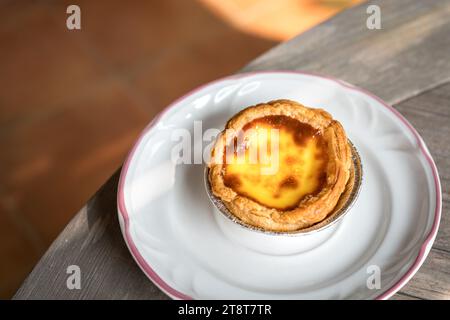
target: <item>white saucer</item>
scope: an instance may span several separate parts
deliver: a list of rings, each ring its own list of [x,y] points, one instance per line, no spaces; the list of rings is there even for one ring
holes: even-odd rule
[[[139,266],[156,285],[172,298],[187,299],[384,299],[394,294],[414,275],[426,258],[437,233],[441,212],[441,189],[436,167],[425,144],[414,128],[394,109],[369,93],[341,81],[310,74],[287,72],[264,72],[236,75],[207,84],[176,101],[146,128],[124,164],[119,184],[118,196],[119,220],[126,243]],[[180,141],[172,141],[171,134],[175,128],[188,128],[193,136],[194,121],[202,120],[203,132],[209,128],[223,129],[225,121],[246,106],[281,98],[292,99],[308,106],[326,109],[343,125],[360,154],[364,170],[364,178],[359,197],[349,212],[326,240],[309,250],[289,255],[271,255],[252,250],[225,236],[213,215],[213,209],[205,190],[203,178],[204,164],[174,164],[171,160],[171,149]],[[376,289],[377,267],[380,271],[381,286]]]

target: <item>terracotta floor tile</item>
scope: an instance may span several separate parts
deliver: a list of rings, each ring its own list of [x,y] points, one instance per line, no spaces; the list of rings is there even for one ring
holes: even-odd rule
[[[268,39],[283,41],[287,40],[291,38],[336,14],[340,11],[362,2],[364,0],[285,0],[281,1],[277,0],[229,0],[225,1],[209,0],[198,0],[231,25],[244,32]]]
[[[135,68],[144,62],[148,63],[184,46],[193,42],[202,41],[211,41],[218,44],[213,37],[224,32],[239,33],[218,18],[201,4],[195,1],[174,0],[156,1],[139,0],[133,1],[133,5],[125,5],[121,0],[93,1],[85,0],[78,2],[82,12],[82,35],[90,42],[92,46],[108,65],[121,71],[127,71]],[[266,48],[274,44],[268,41]],[[67,1],[59,5],[63,6],[71,1]],[[224,45],[232,46],[232,43]]]
[[[39,256],[86,201],[119,166],[139,133],[157,112],[180,95],[205,82],[234,72],[254,57],[273,46],[274,42],[247,35],[236,30],[196,1],[175,0],[155,1],[137,0],[132,3],[116,0],[77,0],[82,10],[82,31],[67,31],[65,24],[66,17],[65,8],[73,1],[18,1],[10,0],[0,4],[0,158],[0,243],[5,241],[0,247],[0,297],[8,296],[32,267]]]
[[[59,106],[64,102],[69,101],[81,91],[90,86],[92,82],[101,80],[104,75],[104,71],[95,61],[85,48],[79,33],[66,30],[65,15],[57,16],[50,10],[38,5],[38,7],[29,9],[33,12],[22,16],[16,23],[0,21],[0,125],[11,124],[12,121],[20,121],[21,117],[38,113]]]
[[[49,244],[73,215],[108,177],[119,167],[135,138],[149,120],[148,115],[120,83],[113,82],[99,85],[91,96],[73,102],[62,111],[16,129],[0,137],[0,149],[9,151],[7,155],[1,153],[0,158],[3,165],[0,169],[0,179],[3,183],[17,210],[23,213],[36,228],[46,244]]]
[[[217,33],[213,41],[197,41],[176,50],[171,51],[131,77],[132,86],[156,106],[161,109],[177,98],[198,86],[207,82],[236,72],[252,59],[262,52],[268,49],[272,44],[266,41],[252,39],[244,35],[231,32]],[[249,41],[253,41],[251,46],[246,45]]]
[[[0,21],[1,29],[5,30],[24,23],[24,19],[28,18],[32,14],[41,14],[49,10],[45,6],[39,5],[34,1],[26,1],[4,0],[0,0]]]

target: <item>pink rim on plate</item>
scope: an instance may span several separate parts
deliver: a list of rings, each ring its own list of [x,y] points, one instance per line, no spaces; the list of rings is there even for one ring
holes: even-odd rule
[[[405,274],[390,288],[380,295],[375,298],[378,300],[384,300],[389,298],[402,288],[414,275],[418,270],[425,260],[431,248],[431,245],[436,237],[440,221],[442,208],[441,197],[441,187],[439,178],[437,168],[424,142],[414,127],[394,108],[386,103],[378,97],[363,89],[354,86],[340,80],[307,72],[293,71],[263,71],[257,72],[243,73],[222,78],[203,85],[189,92],[172,103],[156,116],[143,131],[132,149],[128,155],[121,172],[119,180],[117,199],[118,211],[123,220],[122,232],[126,243],[132,255],[139,266],[151,281],[160,289],[173,299],[192,300],[193,298],[175,289],[166,283],[152,268],[142,256],[137,248],[130,235],[129,228],[129,215],[125,204],[124,189],[125,179],[132,159],[136,149],[144,136],[158,121],[163,115],[179,102],[191,95],[212,84],[226,80],[243,78],[254,75],[265,74],[294,74],[307,75],[332,81],[346,88],[360,92],[376,100],[395,115],[411,132],[415,138],[421,151],[428,163],[432,172],[436,191],[436,203],[433,226],[430,232],[421,247],[418,255],[413,264]]]

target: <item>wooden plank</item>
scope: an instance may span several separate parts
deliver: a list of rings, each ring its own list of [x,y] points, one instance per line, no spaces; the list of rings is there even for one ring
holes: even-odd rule
[[[425,263],[414,277],[400,292],[409,295],[424,299],[450,299],[450,197],[449,193],[450,187],[450,84],[445,84],[426,93],[405,101],[395,106],[414,126],[425,140],[438,168],[443,192],[443,208],[441,222],[437,237],[432,249]]]
[[[436,246],[427,262],[427,268],[419,272],[417,276],[398,298],[445,298],[448,293],[447,280],[448,274],[444,272],[449,259],[445,252],[449,249],[448,204],[448,136],[449,125],[443,123],[448,115],[449,98],[444,92],[449,89],[446,85],[420,95],[420,93],[446,82],[450,75],[450,61],[447,57],[450,50],[450,1],[424,0],[371,1],[381,6],[383,30],[369,30],[364,26],[367,17],[365,4],[345,12],[287,43],[277,47],[248,65],[243,71],[274,69],[303,70],[326,74],[340,78],[369,90],[391,103],[414,97],[397,106],[418,129],[425,139],[439,167],[444,188],[444,216]],[[118,225],[115,197],[118,177],[116,173],[76,216],[52,245],[16,294],[15,299],[38,298],[86,299],[93,298],[116,299],[161,299],[166,298],[138,269],[124,244]],[[66,286],[66,267],[71,264],[79,265],[82,273],[82,290],[68,290]],[[429,279],[444,281],[438,292],[430,292]]]
[[[422,299],[439,299],[450,300],[450,253],[436,249],[432,249],[426,261],[422,266],[420,270],[399,293],[405,295]]]
[[[392,297],[391,300],[423,300],[419,298],[409,295],[402,293],[398,293]]]
[[[15,299],[167,299],[169,298],[151,283],[133,260],[123,240],[117,216],[116,195],[119,174],[118,170],[108,181],[73,219],[54,242],[15,295]],[[71,265],[76,265],[80,267],[81,275],[81,290],[69,290],[66,284],[68,276],[66,268]]]
[[[408,0],[380,1],[368,2],[346,11],[284,44],[278,46],[255,60],[241,71],[249,71],[275,69],[290,70],[302,70],[332,76],[369,90],[391,104],[396,103],[447,81],[450,77],[450,18],[450,0],[436,0],[418,1]],[[369,30],[366,26],[366,7],[371,4],[378,5],[381,10],[381,30]]]
[[[445,251],[450,252],[450,218],[449,214],[450,210],[450,110],[450,84],[445,84],[426,93],[405,101],[395,106],[411,123],[417,130],[424,139],[437,165],[442,186],[443,210],[439,232],[434,247]]]

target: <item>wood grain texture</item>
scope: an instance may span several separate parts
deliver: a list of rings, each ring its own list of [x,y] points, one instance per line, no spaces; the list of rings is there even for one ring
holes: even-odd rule
[[[450,1],[434,0],[397,0],[393,1],[372,1],[368,3],[380,5],[382,12],[382,30],[367,30],[366,25],[366,4],[348,10],[321,25],[290,41],[277,47],[250,63],[243,71],[276,69],[295,70],[304,70],[338,77],[373,92],[400,110],[424,138],[438,166],[443,187],[443,216],[437,240],[424,266],[401,292],[393,297],[397,299],[450,299],[450,220],[449,216],[450,150],[450,86],[447,82],[450,78]],[[132,259],[124,243],[118,226],[116,206],[116,190],[118,178],[117,172],[74,218],[52,245],[15,295],[15,299],[163,299],[167,298],[142,273]],[[66,267],[71,264],[80,265],[82,272],[82,290],[68,290],[66,286]]]
[[[402,294],[422,299],[441,299],[450,300],[450,253],[433,248],[430,253],[426,261],[419,271],[400,292]]]
[[[128,251],[121,233],[117,216],[116,193],[120,169],[108,181],[92,198],[84,208],[79,212],[58,237],[45,254],[16,294],[14,298],[23,299],[31,298],[36,299],[167,299],[169,298],[153,285],[140,270]],[[66,273],[68,265],[78,265],[81,270],[81,290],[69,290],[66,285],[68,274]]]
[[[450,299],[450,82],[394,106],[411,122],[426,142],[429,149],[438,168],[442,188],[443,208],[441,222],[437,237],[430,253],[425,263],[414,277],[400,292],[410,296],[425,299]]]
[[[396,103],[445,82],[450,79],[450,37],[448,36],[450,28],[450,0],[397,0],[393,1],[369,1],[342,13],[292,40],[278,46],[251,62],[241,71],[267,70],[272,69],[309,71],[336,77],[367,89],[391,104]],[[366,10],[369,5],[378,5],[381,10],[381,30],[369,30],[366,26],[367,15]]]
[[[395,106],[411,123],[418,131],[425,141],[429,149],[438,168],[442,189],[443,211],[440,228],[435,242],[434,247],[443,251],[450,252],[450,156],[450,84],[445,84],[418,96],[407,100]]]

